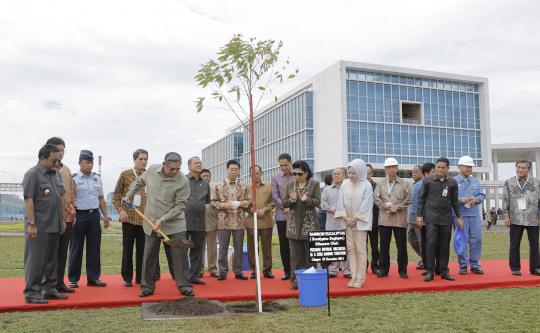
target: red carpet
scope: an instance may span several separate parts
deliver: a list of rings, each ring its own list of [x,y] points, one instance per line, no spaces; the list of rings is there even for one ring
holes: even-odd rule
[[[437,275],[434,281],[427,283],[423,282],[420,271],[415,270],[415,264],[409,264],[409,280],[399,279],[396,266],[393,264],[388,278],[377,278],[370,272],[362,289],[351,289],[346,287],[348,280],[341,277],[330,280],[330,287],[331,295],[340,297],[412,292],[438,292],[492,288],[540,286],[540,277],[529,275],[528,270],[529,261],[522,261],[523,276],[512,276],[506,260],[498,261],[483,261],[484,275],[469,274],[464,276],[458,274],[457,263],[450,263],[451,273],[457,278],[453,282],[442,280]],[[68,308],[93,308],[134,306],[145,302],[171,300],[178,299],[180,296],[173,281],[168,274],[158,282],[155,295],[145,298],[138,298],[139,286],[137,285],[132,288],[123,287],[121,275],[108,275],[101,278],[109,284],[106,288],[86,287],[84,277],[80,286],[75,294],[68,294],[70,298],[66,300],[52,300],[46,305],[25,304],[22,292],[24,288],[24,278],[6,278],[0,279],[0,312],[48,310]],[[255,280],[243,281],[235,280],[230,272],[226,281],[219,281],[206,275],[203,279],[207,284],[203,286],[195,286],[196,296],[223,301],[255,300]],[[290,290],[288,281],[280,281],[282,271],[275,271],[276,279],[262,279],[263,299],[298,298],[298,292]]]

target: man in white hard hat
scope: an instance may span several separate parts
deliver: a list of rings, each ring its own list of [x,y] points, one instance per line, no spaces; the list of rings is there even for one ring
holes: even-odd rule
[[[458,256],[460,274],[467,274],[469,266],[471,272],[477,274],[483,274],[479,261],[481,255],[482,243],[482,229],[481,210],[480,206],[486,196],[481,189],[479,181],[472,175],[472,170],[475,165],[473,159],[469,156],[462,156],[458,162],[459,174],[454,178],[458,184],[458,199],[462,217],[465,236],[467,241],[468,247],[462,254]]]
[[[404,279],[408,279],[407,268],[408,263],[407,246],[407,223],[408,207],[411,203],[412,197],[411,187],[409,183],[397,176],[399,170],[398,165],[398,161],[394,158],[387,158],[384,163],[386,179],[379,182],[374,192],[374,201],[379,209],[380,254],[379,263],[379,269],[377,276],[380,278],[388,276],[390,265],[390,258],[389,251],[391,238],[393,232],[397,249],[397,257],[399,276]]]

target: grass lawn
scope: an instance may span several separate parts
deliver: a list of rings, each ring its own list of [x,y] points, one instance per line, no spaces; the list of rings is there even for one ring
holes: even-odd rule
[[[332,299],[333,315],[329,318],[326,314],[326,308],[300,308],[297,300],[285,300],[279,301],[290,306],[290,311],[259,315],[251,314],[239,315],[229,318],[197,319],[178,321],[142,321],[140,307],[90,310],[69,310],[23,313],[0,313],[0,332],[26,332],[30,331],[51,332],[71,332],[75,331],[94,332],[154,332],[160,330],[164,332],[251,332],[259,330],[267,332],[327,332],[331,330],[347,329],[354,332],[540,332],[540,318],[537,313],[540,306],[540,288],[510,288],[473,291],[421,294],[415,293]],[[22,276],[24,263],[22,258],[24,239],[15,237],[0,237],[0,252],[4,256],[0,262],[0,277]],[[120,270],[121,248],[121,237],[102,237],[102,274],[118,274]],[[483,259],[507,259],[508,247],[508,233],[484,233],[484,248]],[[277,235],[274,239],[274,267],[281,268]],[[528,258],[528,243],[522,244],[522,258]],[[163,252],[160,257],[162,271],[168,271]],[[409,248],[409,261],[416,261],[416,254]],[[395,252],[391,256],[395,261]]]

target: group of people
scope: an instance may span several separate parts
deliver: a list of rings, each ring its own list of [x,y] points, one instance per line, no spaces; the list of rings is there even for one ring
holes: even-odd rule
[[[411,174],[414,182],[398,177],[399,167],[396,158],[387,158],[384,164],[385,178],[377,182],[373,178],[374,168],[360,159],[353,160],[347,167],[333,170],[330,183],[322,190],[307,162],[300,160],[293,163],[290,155],[285,153],[278,156],[280,171],[271,177],[271,183],[263,182],[263,170],[258,164],[249,170],[256,184],[256,207],[253,206],[251,185],[239,182],[240,164],[235,159],[226,162],[226,178],[213,183],[211,173],[195,155],[188,160],[188,175],[181,172],[182,157],[176,152],[167,153],[162,163],[147,167],[149,153],[142,148],[133,152],[133,165],[120,174],[112,200],[122,223],[122,251],[121,272],[125,287],[132,287],[135,273],[135,284],[140,284],[140,298],[152,295],[160,278],[159,253],[162,242],[157,230],[166,234],[176,245],[164,245],[170,272],[181,295],[194,296],[193,284],[203,284],[205,256],[210,276],[220,281],[227,280],[229,268],[229,245],[232,237],[232,269],[236,280],[256,279],[254,236],[258,234],[263,261],[262,272],[264,278],[272,279],[272,235],[275,221],[279,238],[280,255],[284,272],[281,280],[290,280],[291,289],[298,289],[295,271],[309,267],[309,232],[322,229],[346,231],[347,263],[330,263],[328,277],[336,277],[342,269],[350,288],[362,288],[368,267],[380,278],[388,276],[390,269],[390,243],[393,235],[397,249],[398,274],[401,278],[408,279],[407,238],[421,259],[416,268],[425,270],[424,281],[431,281],[437,273],[445,280],[454,280],[448,269],[451,233],[454,228],[463,228],[469,248],[458,256],[460,274],[484,274],[479,261],[482,247],[481,206],[484,198],[479,181],[472,176],[473,160],[465,155],[458,161],[459,175],[448,178],[449,160],[441,157],[436,162],[416,166]],[[101,219],[106,229],[110,222],[100,176],[93,172],[93,153],[82,149],[79,158],[79,172],[73,173],[62,163],[65,141],[53,136],[38,152],[38,164],[26,173],[23,182],[25,205],[25,300],[29,303],[46,304],[48,299],[64,299],[79,286],[84,244],[86,240],[87,286],[105,287],[107,283],[100,279],[100,259]],[[510,227],[510,267],[513,275],[520,275],[519,247],[523,232],[527,229],[530,246],[530,273],[540,275],[538,248],[540,193],[540,182],[530,175],[531,162],[517,161],[516,175],[505,182],[503,206],[505,223]],[[250,275],[243,273],[243,243],[246,232]],[[68,285],[63,281],[69,249]],[[257,232],[253,221],[256,214]],[[318,219],[324,214],[324,224]],[[368,261],[368,241],[371,257]],[[152,224],[146,223],[143,214]]]

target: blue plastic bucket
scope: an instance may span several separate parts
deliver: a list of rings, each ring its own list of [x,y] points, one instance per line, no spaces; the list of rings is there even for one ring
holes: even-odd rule
[[[324,269],[318,269],[313,273],[304,273],[304,269],[300,270],[296,270],[295,272],[298,284],[299,296],[299,302],[301,306],[312,307],[327,305],[327,271]]]
[[[251,269],[249,263],[248,251],[245,248],[243,251],[243,271],[249,271]]]

